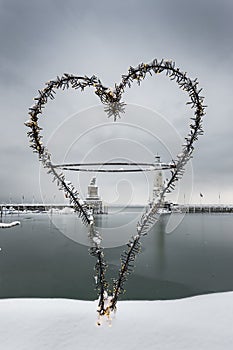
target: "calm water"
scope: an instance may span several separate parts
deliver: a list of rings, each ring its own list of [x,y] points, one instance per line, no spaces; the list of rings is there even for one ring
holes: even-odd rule
[[[232,270],[233,262],[233,214],[187,214],[172,234],[166,234],[166,223],[169,215],[164,215],[150,233],[143,240],[143,249],[137,259],[134,274],[130,276],[126,286],[127,293],[121,299],[171,299],[207,293],[233,290],[233,274]],[[94,288],[93,267],[96,261],[88,253],[86,232],[75,215],[53,215],[52,222],[47,214],[28,214],[23,216],[6,217],[6,221],[20,220],[22,225],[8,229],[0,229],[0,298],[17,297],[60,297],[92,300],[97,298]],[[124,248],[122,244],[130,235],[134,234],[133,228],[137,219],[137,210],[132,210],[101,217],[97,221],[99,230],[103,232],[106,257],[108,261],[108,278],[115,277],[118,271],[120,255]]]

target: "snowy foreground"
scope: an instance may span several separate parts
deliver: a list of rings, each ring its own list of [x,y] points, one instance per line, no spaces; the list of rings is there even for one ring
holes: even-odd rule
[[[196,297],[172,301],[141,301],[119,302],[117,314],[112,320],[112,327],[106,323],[101,326],[96,326],[96,302],[55,299],[8,299],[0,301],[0,348],[4,350],[47,350],[102,349],[129,349],[183,350],[199,350],[232,349],[233,339],[232,325],[233,321],[233,292],[229,292]]]

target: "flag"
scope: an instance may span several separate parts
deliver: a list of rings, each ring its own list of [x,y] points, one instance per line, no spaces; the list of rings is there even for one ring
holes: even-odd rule
[[[203,197],[203,195],[204,194],[200,193],[200,197]]]

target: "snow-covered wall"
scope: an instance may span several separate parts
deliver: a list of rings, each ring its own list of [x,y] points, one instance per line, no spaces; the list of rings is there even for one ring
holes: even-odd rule
[[[194,297],[172,301],[123,301],[118,303],[117,315],[112,319],[111,328],[106,321],[100,326],[96,325],[97,316],[96,310],[97,302],[60,299],[8,299],[0,301],[0,347],[4,350],[83,350],[123,349],[132,350],[138,349],[155,350],[232,350],[233,338],[232,326],[233,322],[233,292]]]

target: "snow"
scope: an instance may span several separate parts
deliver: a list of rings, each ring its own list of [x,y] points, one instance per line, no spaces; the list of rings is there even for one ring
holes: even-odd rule
[[[63,209],[54,208],[50,208],[47,212],[49,214],[62,214],[60,215],[67,214],[74,214],[75,212],[73,208],[68,207],[64,207]]]
[[[10,228],[14,226],[20,225],[20,221],[14,221],[10,223],[0,223],[0,228]]]
[[[98,237],[93,237],[93,239],[92,239],[94,243],[97,243],[95,244],[100,245],[101,241],[102,240]]]
[[[72,350],[76,349],[97,350],[107,348],[113,349],[180,350],[232,350],[233,338],[232,326],[233,320],[233,292],[229,292],[195,297],[172,301],[123,301],[118,303],[118,310],[110,328],[107,322],[100,326],[96,325],[96,314],[97,302],[60,299],[10,299],[0,300],[0,345],[3,350]]]
[[[61,214],[73,214],[74,213],[74,209],[69,207],[66,207],[62,209],[58,212]]]

